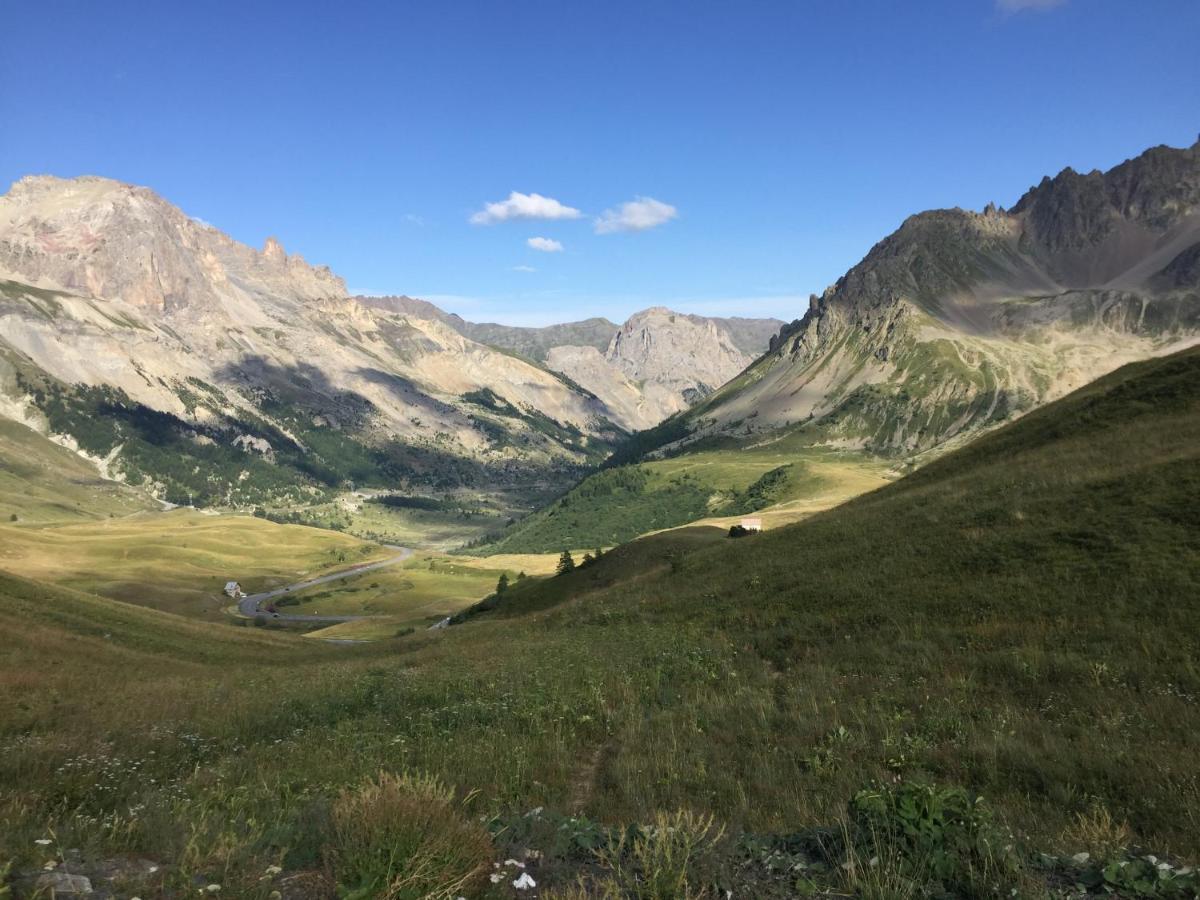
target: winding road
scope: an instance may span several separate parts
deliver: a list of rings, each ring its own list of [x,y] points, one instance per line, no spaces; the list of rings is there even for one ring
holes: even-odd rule
[[[332,623],[354,621],[371,617],[361,615],[329,616],[288,614],[284,613],[266,613],[262,608],[263,604],[273,599],[319,585],[328,583],[382,568],[402,563],[413,555],[413,549],[390,545],[384,545],[391,549],[397,551],[397,555],[381,561],[352,567],[344,570],[268,591],[243,596],[238,601],[238,610],[244,617],[253,618],[262,614],[269,615],[275,622]]]

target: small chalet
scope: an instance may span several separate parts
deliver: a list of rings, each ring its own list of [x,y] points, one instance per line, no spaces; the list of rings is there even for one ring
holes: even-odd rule
[[[237,599],[245,595],[238,581],[228,581],[224,588],[224,593],[233,599]]]

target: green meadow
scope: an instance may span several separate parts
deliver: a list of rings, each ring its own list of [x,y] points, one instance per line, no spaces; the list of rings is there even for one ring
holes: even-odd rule
[[[182,615],[218,621],[226,617],[222,609],[230,602],[221,592],[225,582],[237,579],[248,593],[292,583],[313,575],[387,557],[393,553],[384,547],[330,531],[292,525],[281,525],[248,516],[216,515],[181,509],[36,528],[0,524],[0,568],[12,573]]]

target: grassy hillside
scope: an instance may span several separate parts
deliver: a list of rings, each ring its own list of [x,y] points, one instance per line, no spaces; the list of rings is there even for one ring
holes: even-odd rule
[[[641,534],[697,522],[727,525],[744,514],[770,509],[768,525],[786,524],[886,483],[890,474],[888,464],[862,454],[824,450],[778,442],[769,446],[708,450],[665,459],[603,469],[585,479],[568,493],[472,550],[477,553],[538,553],[577,547],[604,546],[629,541]]]
[[[274,523],[250,517],[208,515],[185,509],[83,523],[37,528],[0,524],[0,570],[187,616],[221,620],[227,600],[221,592],[227,580],[238,580],[249,593],[290,583],[317,572],[381,558],[392,553],[378,545],[328,531]]]
[[[123,515],[157,506],[152,501],[121,484],[101,478],[96,467],[69,450],[56,444],[29,428],[11,420],[0,418],[0,523],[40,524],[77,520],[93,520],[113,515]]]
[[[1149,864],[1200,858],[1200,666],[1200,351],[1131,366],[891,485],[792,526],[734,541],[711,529],[687,529],[636,542],[564,577],[525,581],[461,626],[361,647],[331,648],[250,633],[218,639],[176,619],[11,578],[0,581],[0,613],[15,640],[0,646],[0,858],[35,871],[63,848],[80,848],[82,870],[112,858],[156,860],[130,883],[143,896],[220,883],[222,896],[263,897],[303,880],[324,897],[338,885],[365,898],[404,878],[415,896],[508,897],[517,854],[545,897],[699,897],[731,889],[735,896],[786,897],[827,889],[854,897],[1005,896],[1194,896],[1195,878]],[[430,786],[418,773],[438,775],[455,793]]]

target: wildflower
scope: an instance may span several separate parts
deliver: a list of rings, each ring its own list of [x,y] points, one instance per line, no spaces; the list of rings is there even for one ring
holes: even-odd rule
[[[504,864],[506,867],[511,866],[519,867],[520,868],[524,868],[525,864],[514,859],[511,858],[506,860]]]
[[[46,846],[50,845],[54,842],[49,839],[38,839],[34,841],[34,843],[41,846]]]
[[[205,890],[210,894],[215,894],[221,892],[221,885],[217,884],[208,884]]]
[[[57,867],[57,863],[53,861],[50,861],[43,865],[43,871],[52,871]]]
[[[1090,858],[1090,854],[1086,852],[1082,852],[1075,854],[1072,858],[1073,862],[1078,865],[1084,865]]]
[[[271,865],[266,868],[265,874],[269,876],[274,876],[280,874],[282,871],[282,867],[275,865]]]
[[[499,873],[491,873],[489,876],[491,883],[496,884],[503,880],[505,876]]]
[[[536,887],[536,883],[532,877],[527,873],[523,872],[520,877],[512,882],[514,888],[518,890],[524,890]]]

